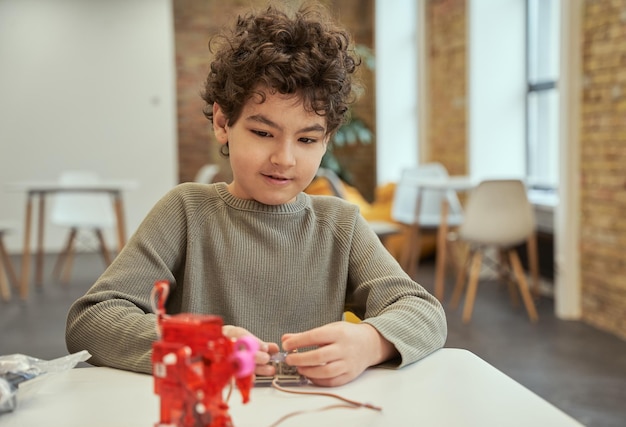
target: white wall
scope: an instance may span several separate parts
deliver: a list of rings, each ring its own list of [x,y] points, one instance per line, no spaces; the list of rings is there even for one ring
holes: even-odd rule
[[[526,173],[525,132],[525,100],[526,88],[525,65],[525,0],[470,0],[468,4],[469,18],[468,24],[469,94],[468,116],[469,130],[470,175],[478,179],[493,177],[524,177]]]
[[[376,101],[377,180],[378,184],[398,181],[402,168],[418,165],[418,122],[417,101],[418,97],[416,33],[417,6],[413,0],[376,0],[376,38],[375,43],[376,65]]]
[[[177,182],[176,113],[173,23],[171,0],[0,0],[0,220],[11,220],[19,224],[18,232],[8,236],[6,242],[11,253],[22,249],[25,194],[6,191],[6,183],[24,180],[54,180],[63,169],[92,169],[109,179],[132,179],[138,181],[139,188],[124,194],[128,236],[132,233],[153,204]],[[46,251],[59,250],[67,231],[48,227],[46,235]],[[109,241],[114,248],[114,234],[109,233]]]

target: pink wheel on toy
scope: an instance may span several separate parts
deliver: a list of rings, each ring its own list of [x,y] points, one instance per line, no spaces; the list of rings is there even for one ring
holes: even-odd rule
[[[245,377],[253,374],[255,369],[254,355],[258,351],[260,346],[258,340],[252,336],[244,336],[236,340],[234,345],[235,349],[232,359],[236,367],[235,377],[240,378]]]

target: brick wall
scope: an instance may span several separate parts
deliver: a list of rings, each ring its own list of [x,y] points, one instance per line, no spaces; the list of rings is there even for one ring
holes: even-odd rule
[[[201,166],[207,163],[217,163],[221,166],[223,180],[229,180],[231,176],[228,162],[219,155],[219,146],[214,139],[210,123],[202,114],[203,102],[200,95],[211,57],[208,50],[208,42],[210,35],[215,34],[222,25],[229,24],[238,13],[252,6],[262,8],[268,4],[267,0],[248,0],[230,1],[227,8],[223,3],[214,0],[174,0],[175,41],[177,78],[178,150],[179,178],[180,182],[191,181]],[[374,38],[373,29],[374,0],[327,0],[322,2],[330,8],[337,20],[348,28],[357,42],[372,47]],[[369,200],[373,197],[375,182],[375,144],[338,148],[333,151],[340,162],[354,178],[355,185]],[[374,86],[372,72],[363,69],[362,78],[367,92],[355,107],[354,113],[374,129],[375,114]],[[298,4],[303,1],[296,0],[287,3]]]
[[[424,161],[438,161],[445,165],[451,175],[467,174],[467,147],[466,98],[467,94],[466,67],[467,58],[466,51],[467,40],[466,29],[466,0],[429,0],[426,7],[428,62],[429,66],[428,73],[428,138]]]
[[[333,152],[341,164],[353,178],[353,184],[367,200],[373,201],[376,182],[376,147],[374,143],[365,145],[359,144],[334,148]],[[374,44],[374,0],[331,0],[330,7],[335,11],[337,18],[351,33],[356,44],[360,44],[373,48]],[[359,72],[359,76],[364,89],[364,94],[353,108],[353,116],[363,120],[375,135],[375,86],[373,72],[362,65]]]
[[[210,122],[202,114],[204,103],[200,96],[207,73],[210,60],[208,45],[210,35],[217,33],[224,22],[231,22],[231,18],[242,8],[255,3],[254,1],[230,1],[228,9],[217,1],[193,0],[173,0],[174,14],[177,85],[177,109],[179,182],[193,181],[198,170],[206,163],[216,163],[220,165],[224,179],[228,180],[231,176],[228,162],[219,155],[219,146],[215,141]],[[258,0],[257,4],[262,5],[266,2]]]
[[[588,323],[626,338],[626,221],[625,217],[626,207],[626,0],[585,0],[582,27],[582,79],[583,83],[580,127],[581,141],[581,210],[580,247],[583,319]]]

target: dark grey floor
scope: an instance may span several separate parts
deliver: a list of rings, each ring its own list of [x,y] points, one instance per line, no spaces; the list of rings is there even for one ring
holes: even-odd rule
[[[557,320],[553,314],[553,304],[550,298],[543,298],[537,303],[540,319],[536,325],[530,323],[522,306],[512,308],[507,289],[494,282],[488,280],[481,282],[472,321],[467,326],[461,322],[460,310],[452,311],[446,306],[448,312],[449,334],[446,346],[468,349],[589,427],[626,427],[626,341],[578,322]],[[49,256],[46,260],[46,283],[41,289],[33,291],[27,303],[15,298],[9,303],[0,302],[0,354],[21,353],[48,360],[68,354],[64,342],[64,333],[66,313],[71,303],[86,291],[103,269],[102,260],[95,254],[80,254],[76,261],[71,283],[66,287],[50,278],[55,257]],[[432,291],[433,263],[427,259],[420,267],[417,280]]]

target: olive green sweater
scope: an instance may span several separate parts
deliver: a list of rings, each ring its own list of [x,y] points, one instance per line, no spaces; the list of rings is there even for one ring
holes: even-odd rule
[[[150,294],[156,280],[168,280],[172,285],[166,307],[169,314],[185,312],[221,315],[225,323],[245,328],[264,341],[280,343],[281,334],[299,332],[340,320],[346,307],[373,326],[398,349],[401,357],[398,367],[413,362],[443,346],[447,332],[445,314],[439,302],[421,286],[409,278],[387,251],[354,205],[335,197],[300,194],[294,203],[272,206],[237,198],[229,193],[225,183],[209,184],[186,183],[176,186],[155,205],[121,252],[89,291],[72,305],[67,318],[66,341],[69,352],[88,350],[92,355],[89,363],[148,373],[151,373],[151,346],[156,337],[156,317],[151,309]]]

